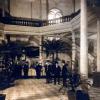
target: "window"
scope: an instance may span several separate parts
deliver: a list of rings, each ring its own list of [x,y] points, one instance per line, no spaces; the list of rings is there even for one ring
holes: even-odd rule
[[[51,9],[48,15],[48,20],[51,20],[62,17],[62,14],[60,10],[58,9]],[[60,21],[62,20],[58,19],[54,22],[56,23],[60,23]],[[54,21],[51,21],[52,24]]]

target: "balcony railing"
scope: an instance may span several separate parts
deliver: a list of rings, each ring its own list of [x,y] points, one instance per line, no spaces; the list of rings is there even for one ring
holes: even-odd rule
[[[41,27],[43,22],[40,20],[35,20],[27,18],[15,17],[3,17],[1,18],[1,22],[3,22],[5,24],[17,25],[28,26]]]
[[[69,15],[58,18],[46,21],[49,23],[46,25],[51,25],[60,23],[72,21],[71,20],[80,13],[80,10],[78,10],[78,11]]]
[[[40,20],[28,18],[16,17],[9,16],[5,17],[1,17],[0,20],[2,23],[6,24],[17,25],[26,26],[39,27],[50,25],[61,23],[65,22],[69,22],[71,20],[80,13],[80,10],[76,11],[78,12],[72,13],[72,14],[67,16],[63,16],[63,17],[50,20]]]

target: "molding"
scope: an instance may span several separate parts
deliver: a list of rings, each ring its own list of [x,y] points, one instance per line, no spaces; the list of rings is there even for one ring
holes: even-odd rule
[[[41,27],[30,27],[26,26],[12,25],[5,25],[4,29],[4,33],[7,34],[16,34],[21,35],[19,34],[28,35],[41,35],[56,34],[70,31],[71,29],[70,23],[68,22],[64,22],[66,23],[63,23],[52,25]]]
[[[4,25],[0,25],[0,27],[4,27],[4,33],[6,34],[10,34],[25,35],[53,35],[61,33],[65,33],[66,31],[66,34],[73,31],[78,29],[79,31],[80,29],[79,30],[80,27],[80,14],[78,15],[69,22],[66,22],[57,24],[51,25],[40,27],[33,27],[27,26],[13,25],[6,25],[8,24]],[[95,14],[90,10],[88,10],[88,25],[89,25],[94,22],[97,18]]]

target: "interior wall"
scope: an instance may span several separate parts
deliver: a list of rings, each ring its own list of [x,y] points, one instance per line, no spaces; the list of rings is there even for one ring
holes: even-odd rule
[[[36,1],[32,0],[34,1],[30,0],[11,0],[10,3],[10,14],[13,16],[20,17],[31,18],[40,19],[41,17],[40,13],[41,14],[40,10],[42,10],[43,8],[42,14],[43,12],[42,16],[45,16],[46,11],[45,13],[46,7],[45,8],[46,4],[45,6],[45,0],[41,0],[41,7],[40,6],[40,0],[34,0]],[[42,7],[42,9],[41,8]]]
[[[21,0],[11,0],[10,3],[10,13],[12,16],[21,17],[25,17],[30,18],[31,17],[30,12],[31,12],[30,7],[30,2],[24,2],[24,0],[23,1]]]
[[[42,8],[41,15],[42,13],[41,17],[42,15],[42,19],[47,19],[47,9],[46,4],[46,0],[41,0],[42,7],[41,5]]]
[[[0,9],[4,8],[3,7],[3,2],[4,1],[0,0]]]
[[[42,19],[46,19],[47,18],[46,14],[47,16],[46,11],[46,0],[41,0],[41,7],[40,4],[40,0],[34,0],[36,1],[32,0],[10,0],[10,12],[12,16],[20,17],[24,17],[31,18],[31,17],[36,19],[40,19],[41,16],[42,14]],[[73,4],[72,0],[48,0],[49,2],[49,10],[55,8],[60,9],[62,12],[63,16],[65,16],[71,14],[73,11]],[[43,11],[40,12],[40,10],[41,10]],[[41,15],[39,14],[41,13]]]
[[[69,66],[71,66],[71,59],[68,55],[67,53],[58,53],[58,57],[60,62],[63,60],[65,60],[65,62],[69,62]],[[43,56],[44,60],[48,60],[47,59],[52,61],[52,54],[47,57],[46,58],[46,53],[43,53]],[[56,59],[56,54],[54,54],[54,58]]]
[[[80,0],[75,0],[75,11],[79,10],[80,8]]]
[[[40,7],[40,0],[34,0],[36,1],[32,2],[32,18],[41,19],[41,15],[39,14],[41,14],[40,9],[42,10]],[[31,3],[31,2],[30,1],[30,3]]]
[[[0,9],[3,9],[3,6],[7,12],[9,12],[8,8],[9,0],[0,0]]]
[[[67,53],[60,53],[59,52],[58,57],[60,60],[65,60],[66,62],[71,60],[71,59],[68,55]]]
[[[73,11],[73,4],[72,0],[49,0],[49,10],[55,8],[56,8],[62,11],[63,16],[65,16],[71,14]]]

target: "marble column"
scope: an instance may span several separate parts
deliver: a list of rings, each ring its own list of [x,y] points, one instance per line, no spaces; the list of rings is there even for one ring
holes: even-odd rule
[[[33,4],[31,0],[30,5],[30,12],[31,10],[30,16],[32,20],[33,16],[32,17],[33,13],[33,9],[32,11],[33,7],[32,9]]]
[[[97,72],[100,72],[100,19],[98,17],[97,22]]]
[[[75,69],[75,60],[76,54],[76,50],[75,37],[75,32],[72,32],[72,70]]]
[[[5,9],[6,5],[5,7],[6,0],[3,1],[2,13],[2,17],[5,17]]]
[[[46,0],[46,16],[48,20],[49,7],[49,2],[50,1]]]
[[[88,45],[87,32],[87,11],[86,0],[81,0],[81,12],[80,25],[80,73],[81,75],[86,77],[87,79],[88,75]]]
[[[2,35],[2,40],[3,40],[7,39],[5,38],[5,34],[3,30]]]
[[[40,0],[40,18],[42,21],[42,1]]]
[[[42,48],[43,36],[40,36],[39,45],[39,62],[43,64],[43,59]]]

